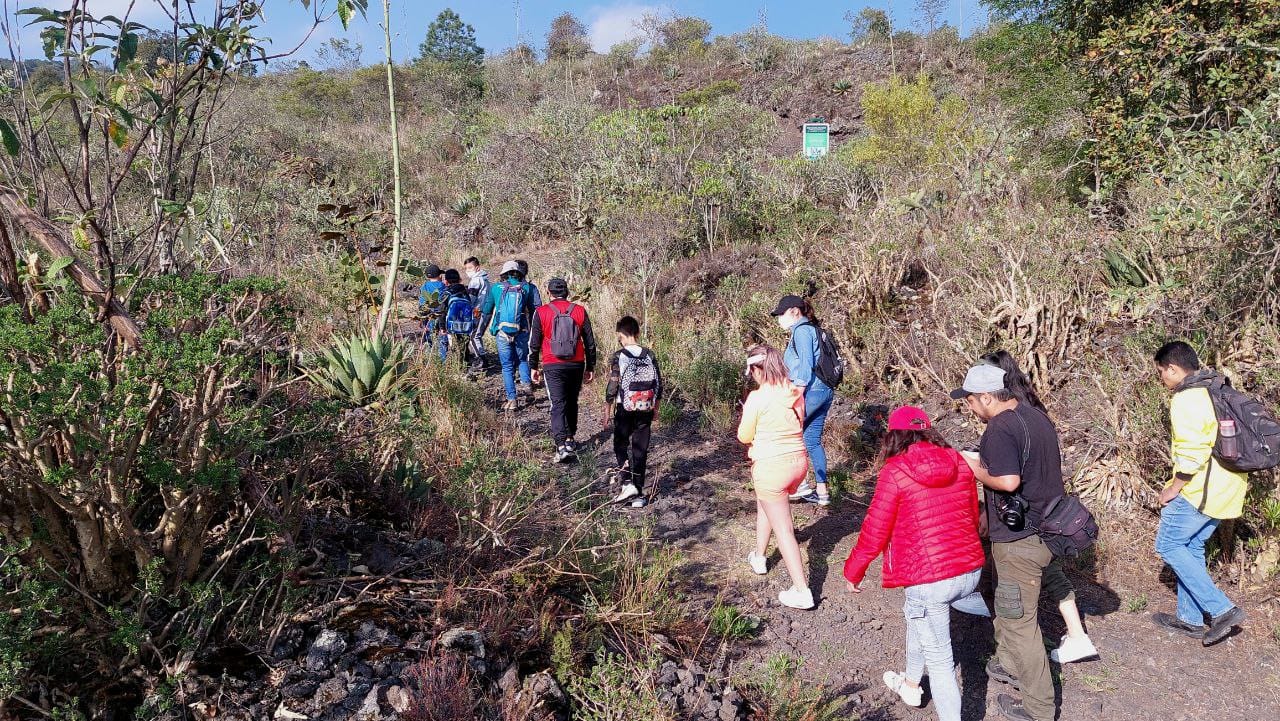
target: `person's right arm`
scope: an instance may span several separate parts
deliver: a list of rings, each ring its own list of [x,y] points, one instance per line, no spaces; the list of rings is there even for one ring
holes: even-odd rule
[[[1170,400],[1171,455],[1174,477],[1166,483],[1160,498],[1163,504],[1173,500],[1190,480],[1206,468],[1211,458],[1217,430],[1217,419],[1212,403],[1207,394],[1196,390],[1176,393]]]
[[[784,361],[789,355],[791,360],[787,364],[790,378],[793,384],[803,390],[812,382],[816,360],[815,350],[817,338],[815,326],[805,323],[794,328],[789,346],[794,355],[784,353]]]
[[[540,368],[540,361],[544,334],[543,333],[541,318],[539,313],[534,313],[530,325],[529,350],[528,363],[531,370]]]
[[[982,456],[977,459],[967,456],[963,456],[975,476],[984,486],[997,491],[1008,492],[1016,491],[1021,485],[1021,466],[1022,446],[1020,442],[1003,429],[995,429],[988,427],[988,433],[993,435],[982,443]]]
[[[482,329],[489,328],[496,303],[494,296],[494,290],[498,287],[495,285],[491,285],[485,295],[480,312],[481,318],[479,326]]]
[[[897,485],[889,475],[892,471],[887,468],[882,468],[872,501],[865,517],[856,543],[845,563],[844,574],[847,581],[855,586],[861,583],[871,562],[885,550],[889,543],[896,520],[899,501],[899,494]]]
[[[759,418],[758,395],[754,392],[749,394],[743,405],[742,416],[738,430],[738,439],[742,444],[751,445],[755,438]]]

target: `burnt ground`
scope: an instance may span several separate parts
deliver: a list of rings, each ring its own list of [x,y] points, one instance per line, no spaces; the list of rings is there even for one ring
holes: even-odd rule
[[[638,524],[650,524],[655,539],[678,548],[685,554],[679,581],[691,613],[706,613],[716,598],[764,619],[758,636],[739,645],[730,661],[730,673],[747,673],[774,654],[785,653],[802,659],[801,675],[826,685],[844,701],[848,717],[876,721],[937,718],[931,703],[918,710],[904,705],[880,682],[885,669],[903,669],[905,636],[901,590],[879,588],[879,562],[874,563],[861,595],[849,593],[842,576],[843,562],[855,541],[874,484],[867,471],[846,484],[853,489],[825,509],[798,503],[792,509],[818,607],[810,612],[782,608],[775,596],[788,582],[776,549],[771,551],[769,575],[755,576],[744,560],[754,541],[754,507],[744,450],[727,430],[713,430],[686,414],[674,426],[656,428],[647,491],[652,502],[645,510],[617,509]],[[1249,625],[1229,639],[1207,650],[1196,641],[1157,630],[1149,621],[1152,611],[1173,609],[1175,595],[1148,540],[1140,547],[1104,552],[1126,558],[1119,572],[1070,567],[1087,628],[1102,658],[1053,670],[1060,683],[1061,719],[1088,721],[1121,719],[1175,721],[1215,717],[1251,721],[1274,721],[1280,717],[1280,605],[1275,590],[1231,584],[1223,588],[1250,613]],[[952,622],[953,644],[960,669],[965,721],[1000,717],[994,699],[1008,688],[986,677],[984,665],[995,649],[991,621],[955,613]],[[566,471],[565,483],[596,483],[603,504],[612,490],[597,479],[613,459],[609,437],[601,428],[600,381],[584,389],[579,439],[584,445],[580,469]],[[540,391],[510,418],[527,434],[547,436],[549,403]],[[839,402],[828,430],[829,442],[842,443],[855,421],[850,405]],[[1065,631],[1056,608],[1046,602],[1040,609],[1045,639],[1058,639]],[[500,382],[490,378],[487,390],[494,405],[501,402]],[[1155,518],[1143,521],[1154,532]]]

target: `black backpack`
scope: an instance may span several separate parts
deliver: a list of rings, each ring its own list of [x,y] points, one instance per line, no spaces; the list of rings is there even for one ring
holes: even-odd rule
[[[1266,470],[1280,466],[1280,423],[1264,404],[1254,397],[1233,388],[1225,376],[1209,371],[1205,378],[1191,382],[1188,387],[1206,387],[1218,419],[1235,421],[1236,433],[1236,453],[1224,452],[1222,434],[1216,439],[1213,454],[1215,460],[1226,469],[1240,473]]]

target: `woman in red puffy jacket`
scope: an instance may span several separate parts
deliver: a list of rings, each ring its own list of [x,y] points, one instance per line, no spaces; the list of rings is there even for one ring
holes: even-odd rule
[[[857,541],[843,569],[851,591],[858,593],[870,562],[883,552],[882,581],[884,588],[904,587],[907,635],[906,672],[886,671],[883,681],[909,705],[921,706],[920,680],[927,670],[940,721],[960,721],[961,697],[955,676],[950,634],[950,608],[978,615],[991,615],[976,589],[985,557],[978,534],[978,496],[973,474],[965,460],[941,438],[922,409],[907,406],[892,412],[881,448],[882,466],[874,496]]]

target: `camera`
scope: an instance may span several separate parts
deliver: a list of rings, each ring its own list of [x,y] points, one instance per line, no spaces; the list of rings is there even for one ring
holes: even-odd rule
[[[1006,527],[1013,531],[1020,531],[1025,527],[1026,519],[1026,514],[1029,508],[1028,503],[1018,492],[1004,494],[999,494],[996,499],[995,506],[997,516]]]

